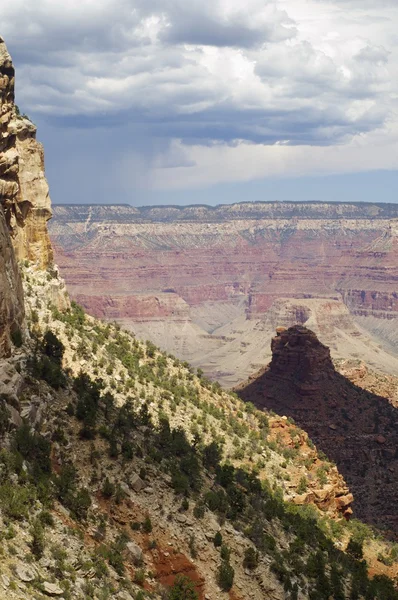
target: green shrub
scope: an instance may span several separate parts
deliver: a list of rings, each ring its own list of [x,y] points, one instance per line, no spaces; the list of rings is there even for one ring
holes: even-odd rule
[[[34,377],[44,380],[54,389],[58,389],[65,386],[66,382],[65,376],[59,364],[51,359],[47,356],[34,356],[27,361],[28,369]]]
[[[197,553],[195,536],[193,534],[190,536],[189,543],[190,554],[193,559],[197,558]]]
[[[259,556],[258,552],[255,551],[254,548],[250,547],[245,550],[243,562],[243,566],[247,569],[253,570],[254,569],[258,566]]]
[[[42,524],[40,520],[36,519],[34,522],[32,527],[30,531],[32,538],[30,545],[32,554],[33,554],[37,561],[44,555],[45,544],[44,529]]]
[[[181,494],[188,493],[189,489],[189,482],[187,476],[181,473],[179,469],[175,468],[171,475],[171,484],[173,488],[177,494]]]
[[[326,485],[328,480],[327,478],[326,471],[325,467],[324,466],[317,468],[317,474],[318,480],[321,485]]]
[[[98,416],[100,398],[103,386],[103,382],[100,380],[93,382],[87,374],[81,372],[74,382],[73,386],[78,398],[76,409],[76,417],[83,422],[83,430],[82,428],[83,437],[90,439],[95,436],[95,428]]]
[[[305,476],[302,476],[300,480],[297,488],[297,492],[298,494],[302,494],[306,492],[307,490],[308,484],[307,480]]]
[[[349,554],[360,561],[363,557],[363,542],[359,541],[357,541],[353,538],[351,538],[348,543],[346,550],[348,554]]]
[[[43,526],[48,526],[53,527],[55,524],[53,516],[48,510],[42,510],[38,517]]]
[[[120,577],[124,574],[125,570],[124,562],[123,557],[120,551],[121,550],[115,549],[117,548],[112,548],[109,552],[108,558],[109,562],[109,563],[115,570]]]
[[[114,495],[115,491],[115,485],[109,481],[108,477],[107,476],[102,487],[102,495],[106,498],[110,498]]]
[[[223,539],[221,534],[218,530],[215,535],[213,541],[215,547],[221,547],[222,545],[222,539]]]
[[[189,502],[187,498],[183,498],[180,509],[180,511],[185,512],[189,509]]]
[[[195,586],[192,580],[187,577],[183,575],[177,575],[174,584],[170,589],[167,595],[167,600],[198,600],[198,595],[195,589]]]
[[[85,520],[87,517],[87,512],[91,505],[91,498],[88,490],[84,488],[80,488],[77,492],[74,497],[73,502],[71,506],[72,511],[78,520]]]
[[[46,355],[56,363],[61,366],[62,360],[64,354],[65,348],[63,344],[52,331],[49,330],[45,333],[42,345],[44,354]]]
[[[214,442],[204,447],[203,454],[203,463],[206,468],[216,468],[219,464],[222,458],[222,454],[218,445]]]
[[[356,519],[353,519],[349,521],[348,527],[351,532],[352,539],[362,544],[366,539],[373,539],[374,535],[373,531],[370,526]]]
[[[146,515],[145,519],[142,525],[142,530],[146,533],[151,533],[152,531],[152,523],[150,518],[149,515]]]
[[[235,574],[233,567],[226,561],[224,559],[219,568],[218,573],[218,584],[222,590],[228,592],[232,588]]]
[[[134,578],[134,582],[138,584],[139,585],[143,585],[143,584],[145,580],[145,571],[142,569],[138,569],[135,571]]]
[[[28,517],[28,510],[32,505],[35,499],[34,490],[30,487],[25,487],[7,482],[0,486],[0,506],[5,515],[10,518],[20,520]]]
[[[229,562],[231,552],[229,548],[226,544],[222,544],[221,546],[220,555],[222,560],[225,561]]]
[[[31,431],[29,425],[23,424],[16,432],[14,436],[13,445],[14,449],[22,455],[22,457],[31,463],[34,474],[38,476],[45,474],[49,475],[51,472],[51,462],[50,458],[51,446],[50,442],[39,434]]]
[[[197,502],[194,507],[193,512],[194,516],[198,519],[202,519],[204,516],[206,511],[205,506],[203,503],[204,502]]]
[[[18,348],[20,348],[23,344],[23,338],[21,330],[19,328],[15,328],[11,333],[11,340],[14,346]]]

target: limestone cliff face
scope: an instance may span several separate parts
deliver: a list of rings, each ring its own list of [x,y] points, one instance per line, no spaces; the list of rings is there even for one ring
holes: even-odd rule
[[[36,127],[26,117],[21,117],[14,101],[15,73],[11,58],[3,41],[0,37],[0,358],[8,355],[12,347],[12,334],[23,329],[24,313],[24,300],[18,261],[27,260],[33,262],[36,269],[45,270],[53,263],[53,252],[47,229],[47,222],[51,216],[51,209],[48,185],[45,178],[43,149],[36,139]],[[61,295],[58,303],[61,307],[66,301],[66,295],[62,294],[65,302],[61,302]]]
[[[44,171],[44,158],[42,145],[36,140],[36,127],[26,118],[20,116],[14,102],[15,73],[11,58],[3,41],[0,37],[0,201],[3,206],[6,221],[18,260],[27,259],[34,262],[41,269],[47,268],[53,259],[52,247],[47,230],[47,222],[51,217],[51,206],[48,187]]]

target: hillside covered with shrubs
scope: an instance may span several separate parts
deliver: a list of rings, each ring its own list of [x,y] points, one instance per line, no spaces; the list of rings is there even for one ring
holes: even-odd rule
[[[3,396],[0,430],[3,445],[0,457],[0,503],[2,524],[1,575],[6,598],[116,598],[125,599],[162,598],[167,600],[233,598],[315,599],[396,599],[398,595],[391,577],[396,569],[397,550],[355,519],[347,522],[336,498],[349,498],[349,491],[334,465],[318,453],[308,436],[286,418],[254,409],[172,356],[162,353],[149,342],[141,342],[117,326],[90,318],[74,303],[64,312],[51,305],[48,289],[55,275],[26,268],[23,273],[30,333],[28,341],[18,344],[8,366],[18,380],[17,393]],[[316,492],[323,501],[306,503],[307,492]],[[378,568],[368,568],[374,554],[379,553]]]

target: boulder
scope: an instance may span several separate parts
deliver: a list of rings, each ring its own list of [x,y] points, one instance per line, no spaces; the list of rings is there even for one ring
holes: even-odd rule
[[[35,578],[35,572],[31,568],[24,565],[17,565],[15,571],[16,574],[20,580],[26,583],[32,582]]]
[[[317,504],[326,502],[330,500],[332,496],[334,491],[334,487],[332,485],[328,484],[329,485],[325,485],[322,489],[318,489],[314,490],[315,499],[315,503]]]
[[[300,495],[296,495],[293,499],[293,503],[297,505],[302,505],[314,503],[315,499],[315,494],[312,492],[307,492],[305,493]]]
[[[126,549],[130,558],[134,564],[138,564],[142,561],[143,557],[143,553],[141,549],[135,542],[131,541],[127,544]]]
[[[143,488],[145,484],[143,480],[139,477],[139,475],[134,473],[130,478],[130,487],[137,493],[139,493]]]
[[[59,586],[58,584],[52,583],[45,581],[43,583],[43,589],[44,593],[50,596],[60,596],[65,592]]]
[[[336,507],[340,510],[347,508],[351,505],[354,500],[354,496],[350,493],[346,495],[339,497],[335,499]]]

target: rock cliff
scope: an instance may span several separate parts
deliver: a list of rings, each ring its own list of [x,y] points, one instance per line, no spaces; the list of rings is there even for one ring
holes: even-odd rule
[[[24,314],[23,294],[21,280],[14,254],[3,210],[0,204],[0,358],[9,354],[12,334],[17,335],[21,330]]]
[[[320,449],[336,462],[339,470],[344,476],[356,500],[356,515],[368,522],[391,530],[398,536],[398,522],[396,508],[398,501],[398,489],[396,485],[398,473],[398,458],[396,452],[398,445],[398,412],[386,399],[359,388],[335,371],[328,348],[319,342],[314,333],[305,327],[297,326],[287,329],[281,328],[272,341],[272,361],[268,367],[239,388],[239,394],[244,400],[253,402],[257,407],[265,407],[294,418],[299,425],[305,429]]]
[[[21,116],[15,102],[15,76],[13,64],[3,40],[0,37],[0,199],[18,260],[27,259],[36,263],[39,268],[46,268],[53,260],[52,248],[47,229],[47,222],[51,216],[51,205],[48,186],[44,172],[44,157],[42,145],[36,140],[36,127],[27,117]]]
[[[11,58],[3,41],[0,37],[0,357],[10,352],[11,336],[18,342],[23,324],[24,308],[23,293],[17,261],[26,260],[33,262],[36,268],[45,269],[52,264],[53,258],[52,248],[47,229],[47,222],[51,215],[51,208],[48,187],[44,173],[43,147],[36,141],[36,128],[28,118],[21,116],[15,102],[15,73]]]

